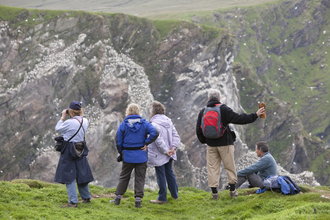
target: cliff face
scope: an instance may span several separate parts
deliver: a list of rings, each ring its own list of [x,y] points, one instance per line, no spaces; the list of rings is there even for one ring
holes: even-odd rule
[[[310,136],[304,131],[303,123],[289,103],[272,94],[267,84],[256,76],[249,66],[235,60],[241,59],[242,41],[236,36],[231,35],[229,30],[214,28],[178,21],[151,21],[121,14],[96,14],[77,12],[30,11],[17,9],[0,23],[0,98],[0,140],[4,143],[0,148],[0,180],[10,180],[16,178],[31,178],[52,182],[59,156],[53,148],[55,134],[54,129],[62,111],[73,100],[82,101],[85,116],[90,122],[86,138],[90,152],[88,158],[97,184],[108,187],[115,187],[118,180],[121,164],[116,162],[117,153],[114,138],[119,125],[125,117],[124,112],[128,103],[135,102],[141,106],[143,117],[149,119],[148,104],[155,99],[165,104],[167,114],[176,126],[182,141],[174,167],[180,186],[193,186],[207,190],[206,155],[206,146],[199,143],[195,134],[195,126],[198,113],[207,101],[207,91],[211,88],[219,89],[222,94],[221,101],[238,113],[257,111],[257,101],[267,101],[267,120],[258,119],[252,126],[233,125],[237,135],[235,146],[235,156],[237,160],[248,153],[247,143],[251,146],[261,138],[286,147],[286,151],[274,147],[274,154],[281,155],[278,159],[282,166],[292,172],[304,171],[310,167],[311,158],[317,158],[324,149],[321,141]],[[147,187],[156,188],[154,169],[148,169]],[[226,185],[226,177],[224,169],[222,169],[220,186]],[[322,181],[328,181],[326,176]]]
[[[236,77],[242,106],[248,112],[255,108],[255,100],[264,101],[267,105],[267,119],[247,128],[246,141],[250,149],[254,149],[254,144],[260,140],[268,141],[276,159],[284,168],[293,173],[299,173],[305,170],[313,171],[321,184],[329,184],[329,175],[330,171],[329,160],[330,156],[329,145],[329,96],[328,89],[329,69],[328,64],[330,43],[329,16],[330,11],[329,2],[324,0],[316,1],[296,0],[294,1],[284,1],[250,7],[236,7],[230,10],[215,11],[206,15],[188,15],[193,23],[204,24],[224,28],[234,35],[238,42],[237,51],[237,56],[233,65],[233,72]]]
[[[143,116],[149,118],[148,104],[155,99],[164,103],[167,109],[167,115],[171,117],[182,139],[183,144],[178,152],[179,158],[175,169],[181,185],[199,185],[200,179],[205,179],[205,173],[198,177],[194,174],[194,167],[204,167],[206,163],[205,156],[205,146],[198,143],[195,134],[195,124],[199,110],[206,104],[208,88],[219,88],[224,95],[222,101],[237,111],[243,112],[239,99],[235,78],[232,73],[232,65],[235,55],[236,40],[224,30],[208,28],[184,22],[169,24],[170,28],[163,30],[161,24],[154,24],[150,21],[120,14],[103,16],[84,13],[63,13],[47,19],[47,12],[22,10],[18,15],[8,21],[1,21],[1,36],[0,40],[1,50],[0,62],[1,70],[1,97],[0,110],[1,126],[0,137],[2,142],[0,166],[1,170],[0,178],[7,181],[16,178],[32,178],[52,182],[59,156],[53,148],[55,134],[54,128],[60,116],[60,112],[73,100],[82,101],[84,113],[90,123],[86,138],[90,151],[88,158],[96,179],[95,184],[114,188],[118,180],[121,164],[114,161],[117,155],[114,138],[118,125],[122,122],[127,104],[133,102],[141,106]],[[241,157],[243,146],[240,138],[245,128],[238,128],[237,157]],[[150,169],[147,185],[151,188],[155,187],[154,170]]]

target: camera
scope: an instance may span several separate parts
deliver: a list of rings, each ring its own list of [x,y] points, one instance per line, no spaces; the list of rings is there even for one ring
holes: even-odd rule
[[[66,109],[66,114],[70,115],[69,114],[69,110],[67,109]],[[59,115],[62,115],[62,112],[60,112]]]

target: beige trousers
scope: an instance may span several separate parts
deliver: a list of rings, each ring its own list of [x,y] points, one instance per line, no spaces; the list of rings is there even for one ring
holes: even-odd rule
[[[220,169],[221,161],[223,162],[226,173],[227,171],[228,184],[235,184],[237,181],[237,176],[234,159],[234,145],[229,145],[225,146],[213,147],[207,146],[207,161],[208,179],[208,183],[209,187],[218,187],[219,185],[220,173]]]

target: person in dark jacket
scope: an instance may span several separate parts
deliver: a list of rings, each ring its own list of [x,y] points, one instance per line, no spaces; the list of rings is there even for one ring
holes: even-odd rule
[[[140,110],[138,104],[131,104],[126,108],[126,113],[127,117],[125,119],[120,125],[117,131],[116,141],[118,152],[122,155],[123,163],[119,181],[115,192],[116,196],[114,200],[110,200],[116,205],[119,205],[123,194],[126,192],[129,182],[132,170],[135,169],[135,182],[134,186],[135,196],[135,207],[140,208],[142,207],[141,200],[144,195],[144,188],[147,165],[148,156],[147,155],[147,146],[158,138],[158,133],[154,127],[148,122],[140,116]]]
[[[257,162],[246,168],[237,172],[238,180],[235,186],[237,188],[239,188],[247,179],[251,187],[261,187],[263,183],[263,180],[272,175],[277,175],[277,165],[275,160],[269,151],[268,143],[264,141],[262,141],[257,143],[255,147],[257,156],[261,158],[257,161]]]
[[[227,173],[228,183],[230,187],[230,196],[233,198],[238,196],[238,193],[235,189],[235,185],[237,182],[237,177],[234,159],[234,151],[233,138],[230,131],[229,127],[228,127],[230,123],[237,124],[246,124],[254,122],[259,116],[265,112],[264,108],[260,108],[256,113],[248,114],[239,114],[235,112],[229,107],[223,104],[220,107],[221,117],[221,121],[223,125],[226,129],[221,137],[214,139],[206,138],[203,134],[202,128],[201,128],[203,113],[204,115],[204,107],[200,112],[197,121],[196,129],[196,133],[199,140],[202,144],[205,143],[207,144],[207,160],[208,180],[208,184],[212,191],[212,198],[217,201],[218,197],[218,190],[220,174],[220,166],[222,160]],[[208,93],[208,100],[207,107],[214,107],[221,104],[220,101],[220,90],[211,89]]]
[[[88,154],[88,149],[84,141],[85,135],[88,128],[88,120],[82,116],[83,112],[81,107],[81,103],[77,101],[70,102],[69,108],[62,111],[62,116],[55,127],[55,131],[61,133],[64,139],[64,145],[61,150],[61,153],[54,180],[56,182],[66,184],[69,200],[67,204],[60,207],[77,207],[78,202],[78,198],[76,186],[76,181],[77,183],[79,192],[83,203],[89,203],[91,198],[88,183],[94,180],[89,164],[86,157]],[[69,114],[71,118],[65,121],[64,120]],[[69,143],[69,139],[71,139]]]

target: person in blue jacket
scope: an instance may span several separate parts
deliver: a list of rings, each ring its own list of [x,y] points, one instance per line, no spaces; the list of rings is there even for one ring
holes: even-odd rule
[[[257,156],[261,158],[255,163],[244,169],[237,172],[238,180],[235,186],[235,188],[237,188],[241,186],[246,180],[248,181],[251,187],[261,187],[263,183],[263,180],[272,175],[277,175],[277,165],[275,160],[269,151],[268,143],[264,141],[262,141],[257,143],[255,147]]]
[[[65,208],[73,208],[77,207],[78,199],[76,185],[76,180],[80,195],[84,203],[89,203],[91,198],[88,183],[94,180],[88,161],[86,157],[88,154],[88,149],[84,140],[88,125],[88,120],[82,116],[83,112],[81,107],[81,103],[77,101],[70,102],[69,108],[62,111],[62,115],[55,128],[55,131],[59,132],[63,136],[64,142],[64,146],[62,147],[60,157],[56,171],[54,181],[65,184],[67,189],[69,200],[67,204],[60,207]],[[70,114],[70,119],[63,121]]]
[[[116,196],[114,200],[110,200],[116,205],[119,205],[123,194],[126,192],[133,169],[135,170],[135,182],[134,186],[135,196],[135,207],[140,208],[142,207],[141,200],[144,195],[144,188],[148,157],[147,154],[147,145],[156,140],[159,134],[155,128],[148,122],[140,116],[140,110],[138,104],[130,104],[125,111],[127,116],[125,119],[120,125],[117,131],[116,138],[117,149],[123,160],[122,169],[117,187],[115,192]],[[120,161],[117,157],[118,162]]]

